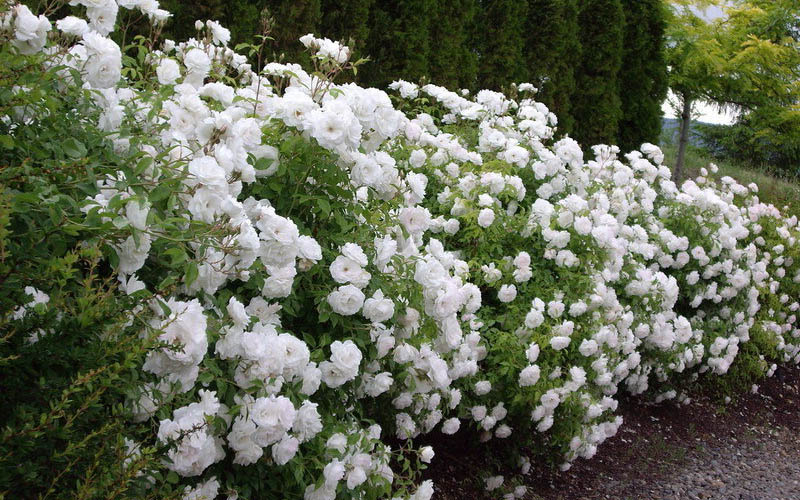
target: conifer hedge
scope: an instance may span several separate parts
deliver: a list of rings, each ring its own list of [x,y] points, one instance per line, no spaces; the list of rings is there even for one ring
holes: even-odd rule
[[[619,144],[626,152],[645,142],[656,142],[661,129],[661,104],[666,94],[666,65],[663,54],[664,10],[663,0],[529,0],[525,2],[506,0],[355,0],[342,2],[330,0],[200,0],[190,3],[177,0],[165,0],[162,4],[175,15],[167,30],[174,39],[189,38],[194,19],[216,19],[231,28],[233,44],[250,41],[260,31],[259,16],[267,8],[275,21],[267,54],[278,57],[283,53],[286,60],[305,60],[293,41],[309,31],[342,40],[351,40],[355,58],[370,57],[370,62],[361,67],[354,79],[361,85],[383,88],[401,75],[412,81],[421,79],[450,88],[505,88],[511,83],[529,81],[539,89],[538,99],[559,117],[558,134],[569,134],[585,145],[600,142]]]

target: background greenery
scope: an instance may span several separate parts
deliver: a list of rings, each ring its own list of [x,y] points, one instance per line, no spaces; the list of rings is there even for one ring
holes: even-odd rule
[[[383,88],[399,77],[416,82],[422,80],[451,88],[498,90],[510,84],[529,81],[541,89],[536,99],[546,104],[559,118],[559,132],[569,134],[582,144],[613,143],[628,151],[645,142],[656,142],[660,133],[661,105],[665,97],[667,68],[662,51],[665,15],[661,0],[355,0],[342,2],[329,0],[165,0],[161,4],[175,15],[164,34],[176,40],[193,36],[194,19],[216,19],[233,32],[232,44],[251,40],[260,30],[260,16],[266,10],[273,19],[271,51],[277,56],[284,54],[287,60],[302,61],[302,46],[296,39],[307,33],[354,42],[356,57],[369,56],[370,62],[361,67],[355,80],[361,85]]]

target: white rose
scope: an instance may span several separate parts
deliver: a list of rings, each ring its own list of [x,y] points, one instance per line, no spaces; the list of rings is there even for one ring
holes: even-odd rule
[[[390,319],[394,314],[394,304],[390,299],[384,298],[383,292],[381,290],[377,290],[373,295],[373,297],[366,300],[364,304],[362,313],[369,321],[376,323],[382,322]]]
[[[476,383],[474,388],[476,395],[480,396],[488,393],[491,389],[491,383],[488,381],[480,381]]]
[[[345,285],[330,293],[327,298],[329,304],[335,313],[347,316],[355,314],[359,311],[364,303],[365,297],[364,293],[359,289],[352,285]]]
[[[295,419],[297,411],[291,401],[285,396],[274,396],[262,397],[255,400],[250,410],[250,416],[257,425],[268,433],[268,441],[275,442],[281,439],[286,432],[290,429]]]
[[[177,61],[169,58],[163,58],[156,69],[156,73],[158,80],[161,85],[171,85],[175,83],[180,76],[180,69]]]
[[[550,343],[552,348],[557,351],[561,350],[565,348],[569,345],[570,341],[569,337],[560,336],[556,336],[550,339]]]
[[[420,460],[425,463],[430,463],[433,458],[435,454],[433,448],[430,446],[426,446],[420,449]]]
[[[312,395],[317,391],[320,385],[322,373],[315,363],[310,363],[305,369],[302,375],[303,382],[300,393],[307,395]]]
[[[498,293],[498,298],[501,302],[506,303],[513,301],[516,298],[517,292],[515,285],[502,285]]]
[[[495,215],[494,211],[490,208],[485,208],[480,211],[477,219],[478,225],[484,228],[491,226],[495,219]]]
[[[444,421],[442,425],[442,433],[450,435],[454,434],[460,429],[460,420],[457,418],[451,418]]]
[[[350,339],[343,343],[340,341],[336,341],[331,344],[331,356],[330,361],[325,361],[320,364],[320,368],[322,372],[322,380],[330,387],[338,387],[349,381],[353,380],[357,376],[360,363],[362,359],[362,354],[358,348]]]
[[[323,475],[325,479],[325,483],[328,485],[334,485],[344,478],[345,470],[345,465],[335,457],[331,462],[326,465],[323,470]],[[345,437],[340,434],[334,435]],[[345,450],[341,450],[342,453]],[[345,443],[346,445],[346,438]]]
[[[329,269],[332,277],[337,283],[352,283],[360,288],[367,285],[371,277],[370,273],[366,272],[357,261],[340,254],[331,264]]]
[[[209,72],[211,66],[211,62],[207,54],[199,49],[195,48],[188,51],[184,56],[183,62],[189,72],[192,73],[204,76]]]
[[[533,385],[539,380],[540,374],[540,368],[536,365],[529,365],[520,372],[519,379],[519,384],[521,387],[525,387]]]
[[[61,31],[67,34],[75,36],[81,36],[86,33],[89,29],[87,22],[84,20],[74,16],[68,16],[56,22],[56,27]]]
[[[284,465],[290,461],[297,453],[299,446],[299,440],[287,434],[280,441],[272,447],[272,455],[276,464],[280,465]]]

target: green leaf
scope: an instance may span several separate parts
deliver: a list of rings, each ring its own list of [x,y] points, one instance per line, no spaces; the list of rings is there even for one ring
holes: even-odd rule
[[[74,138],[68,138],[62,143],[62,147],[65,154],[74,158],[80,158],[85,156],[87,152],[86,146],[81,142]]]
[[[190,286],[197,278],[199,273],[197,264],[195,261],[191,261],[187,267],[185,274],[185,281],[187,286]]]
[[[149,199],[151,202],[155,202],[163,200],[169,197],[171,193],[171,190],[169,186],[161,184],[159,185],[150,192]]]
[[[328,200],[324,198],[316,198],[316,203],[321,212],[326,216],[330,215],[331,209],[331,208],[330,204]]]

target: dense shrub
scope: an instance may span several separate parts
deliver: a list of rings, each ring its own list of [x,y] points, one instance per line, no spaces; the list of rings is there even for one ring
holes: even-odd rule
[[[744,116],[735,124],[726,126],[722,125],[699,124],[697,128],[701,140],[716,158],[735,161],[760,167],[768,167],[780,174],[790,177],[800,176],[800,114],[786,110],[764,108]]]
[[[0,284],[3,309],[2,393],[10,415],[4,418],[3,456],[15,461],[16,470],[2,469],[0,492],[23,486],[52,495],[211,498],[430,498],[434,485],[418,476],[435,451],[412,441],[435,431],[488,441],[513,437],[522,473],[530,468],[525,448],[548,454],[567,468],[579,457],[590,458],[623,421],[616,411],[619,391],[687,402],[686,387],[701,374],[724,375],[738,359],[764,374],[778,361],[800,362],[798,221],[757,200],[757,188],[706,173],[677,187],[659,149],[648,143],[620,158],[617,146],[595,145],[589,157],[572,138],[556,139],[556,118],[525,82],[499,92],[456,93],[439,86],[392,82],[392,95],[333,79],[354,69],[347,46],[307,34],[300,39],[313,68],[272,61],[256,74],[244,56],[227,47],[231,34],[216,22],[198,23],[194,37],[182,43],[138,38],[129,58],[109,38],[118,4],[80,1],[74,18],[58,20],[56,29],[20,5],[3,12],[2,153],[11,173],[3,183],[1,263],[8,279]],[[169,16],[153,3],[123,2],[158,25]],[[493,475],[486,487],[517,499],[526,490]]]

